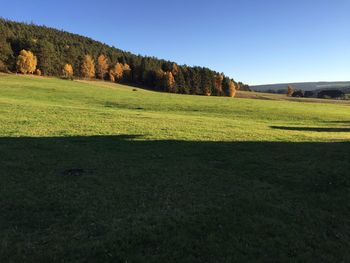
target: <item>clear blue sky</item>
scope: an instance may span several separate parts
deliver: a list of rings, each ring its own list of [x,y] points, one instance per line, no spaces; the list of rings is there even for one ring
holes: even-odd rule
[[[31,22],[81,34],[131,52],[172,60],[182,64],[206,66],[249,84],[277,83],[281,82],[350,80],[350,0],[217,0],[213,1],[203,0],[180,0],[172,1],[150,0],[108,0],[104,1],[80,0],[64,0],[56,1],[38,0],[24,1],[18,0],[6,1],[0,0],[0,16],[13,20]]]

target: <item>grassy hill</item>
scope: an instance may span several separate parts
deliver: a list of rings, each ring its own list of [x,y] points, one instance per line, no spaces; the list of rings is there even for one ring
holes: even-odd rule
[[[275,90],[275,91],[284,89],[286,90],[289,85],[293,86],[296,89],[298,89],[306,91],[310,91],[326,89],[340,89],[345,91],[349,89],[350,85],[350,82],[304,82],[300,83],[293,83],[273,84],[261,85],[251,86],[252,90],[258,91],[262,91]]]
[[[348,102],[326,103],[300,100],[285,101],[271,95],[261,99],[207,97],[160,93],[103,82],[66,81],[52,78],[8,75],[0,75],[0,262],[53,262],[57,261],[74,262],[245,262],[257,261],[270,262],[346,262],[350,260],[350,207],[349,203],[350,171],[350,109]]]

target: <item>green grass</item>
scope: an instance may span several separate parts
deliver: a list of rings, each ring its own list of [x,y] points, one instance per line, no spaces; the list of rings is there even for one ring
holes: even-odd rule
[[[55,79],[8,75],[0,75],[0,262],[257,262],[348,262],[350,258],[350,106],[348,102],[286,101],[272,95],[262,100],[191,96],[159,93],[101,82],[74,82]]]

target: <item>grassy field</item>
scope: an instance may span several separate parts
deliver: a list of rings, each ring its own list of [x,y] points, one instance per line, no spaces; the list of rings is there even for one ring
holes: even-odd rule
[[[190,96],[159,93],[101,82],[66,81],[56,79],[8,75],[0,75],[0,262],[257,262],[350,262],[350,106],[349,102],[287,101],[278,96],[258,99]],[[252,96],[240,92],[240,97]]]

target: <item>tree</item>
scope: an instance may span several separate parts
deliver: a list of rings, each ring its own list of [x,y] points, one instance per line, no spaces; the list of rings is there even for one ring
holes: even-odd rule
[[[221,95],[223,90],[222,85],[223,80],[224,78],[222,74],[218,74],[220,75],[216,75],[215,78],[215,87],[216,95]]]
[[[109,71],[110,80],[114,82],[115,81],[119,82],[122,79],[123,75],[123,65],[120,63],[116,63],[113,68]]]
[[[235,81],[234,83],[231,79],[229,86],[229,97],[235,97],[236,93],[236,86]]]
[[[94,61],[90,55],[86,55],[81,66],[81,73],[83,78],[93,78],[95,75],[95,65]]]
[[[186,94],[190,93],[189,92],[189,90],[187,89],[185,80],[184,75],[180,69],[175,77],[176,86],[179,93]]]
[[[72,79],[73,77],[73,68],[71,64],[65,64],[62,71],[63,75],[64,78],[68,79]]]
[[[100,55],[98,58],[97,69],[97,74],[100,79],[104,79],[105,76],[108,71],[109,66],[108,64],[108,60],[104,55]]]
[[[32,52],[24,50],[23,49],[20,53],[20,54],[17,59],[17,70],[24,74],[30,73],[31,74],[35,71],[37,64],[37,59]]]
[[[166,88],[168,92],[174,92],[175,82],[175,80],[173,74],[170,72],[166,72],[164,76],[166,85]]]
[[[127,82],[131,81],[131,67],[126,63],[124,63],[123,66],[123,81]]]
[[[45,75],[54,75],[56,71],[56,67],[57,68],[59,69],[60,65],[61,65],[57,56],[54,45],[46,40],[41,40],[39,41],[33,41],[33,51],[34,51],[36,55],[38,60],[38,64],[37,67],[41,69],[44,76]]]
[[[6,42],[6,41],[2,36],[0,39],[0,71],[2,71],[7,72],[8,70],[8,65],[7,67],[8,61],[12,56],[13,54],[10,44]]]
[[[114,81],[126,82],[133,84],[141,85],[150,89],[183,93],[221,95],[229,96],[229,80],[224,86],[224,79],[222,85],[222,92],[220,88],[220,74],[223,78],[227,78],[224,75],[207,68],[199,67],[192,67],[184,65],[179,65],[174,62],[132,54],[85,37],[31,24],[19,23],[13,22],[0,18],[0,71],[16,71],[17,63],[16,64],[17,56],[21,50],[29,50],[34,53],[37,59],[37,63],[36,67],[40,69],[43,75],[58,76],[62,76],[62,66],[66,63],[70,63],[74,69],[74,75],[81,77],[92,78],[90,77],[108,78]],[[238,82],[235,89],[249,90],[249,87]],[[113,70],[116,63],[122,64],[122,76],[120,67],[114,74]],[[87,54],[91,56],[89,59],[84,59]],[[95,67],[92,58],[95,58]],[[22,58],[21,64],[25,62]],[[164,72],[171,72],[172,78],[170,74]],[[107,70],[108,64],[111,65]],[[163,73],[159,74],[160,69]]]
[[[42,75],[42,73],[40,69],[36,69],[34,73],[35,75],[40,76]]]
[[[112,69],[110,69],[109,72],[109,79],[111,82],[115,82],[115,79],[114,74]]]
[[[172,64],[172,68],[171,72],[174,77],[178,74],[179,70],[179,69],[176,63],[174,63]]]
[[[291,95],[293,94],[295,90],[290,84],[287,89],[287,96],[290,96],[288,97],[293,96]]]

